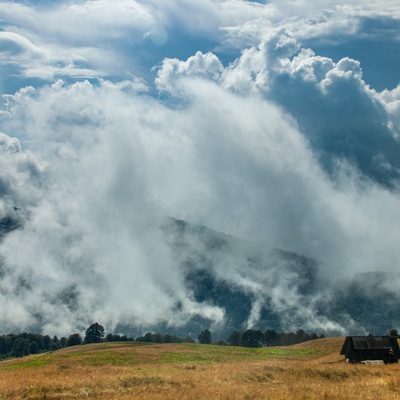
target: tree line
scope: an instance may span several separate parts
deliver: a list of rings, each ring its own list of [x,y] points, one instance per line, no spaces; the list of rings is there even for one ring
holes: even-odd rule
[[[31,333],[9,334],[0,336],[0,359],[16,357],[20,357],[28,355],[58,350],[65,347],[91,343],[97,343],[103,341],[104,333],[104,327],[97,323],[90,326],[86,331],[84,338],[78,333],[71,334],[69,337],[63,337],[59,338],[55,336],[52,338],[48,335],[35,334]],[[133,340],[126,337],[117,336],[119,341],[128,340]]]
[[[71,336],[58,338],[57,336],[51,337],[48,335],[35,334],[31,333],[9,334],[0,336],[0,359],[19,357],[35,354],[58,350],[62,348],[85,344],[105,342],[116,342],[133,341],[153,343],[196,343],[191,337],[183,338],[176,336],[167,334],[163,335],[159,333],[154,334],[148,333],[135,339],[127,336],[109,333],[105,337],[105,330],[103,326],[96,322],[87,329],[83,338],[78,332],[70,335]]]
[[[135,339],[124,335],[119,335],[110,333],[105,336],[105,330],[103,326],[96,322],[87,329],[83,338],[79,333],[74,333],[67,337],[61,337],[28,333],[0,335],[0,359],[15,357],[19,357],[46,352],[53,351],[66,347],[92,343],[109,342],[133,341],[151,343],[195,343],[195,340],[190,336],[183,338],[169,334],[153,333],[149,332]],[[198,342],[202,344],[228,345],[233,346],[252,347],[277,346],[283,346],[295,344],[320,338],[324,335],[319,336],[315,333],[308,333],[301,329],[296,332],[281,332],[279,333],[274,330],[267,330],[265,331],[249,329],[244,331],[233,331],[226,340],[222,338],[214,343],[210,329],[205,329],[198,336]]]
[[[255,348],[275,346],[286,346],[300,343],[325,337],[323,335],[319,335],[316,333],[308,333],[301,329],[295,332],[281,332],[279,333],[274,330],[269,329],[264,332],[258,330],[248,329],[244,331],[233,331],[226,340],[221,339],[216,342],[212,342],[212,333],[207,329],[201,332],[198,338],[199,342],[203,344],[208,344],[225,345],[245,347],[251,347]]]

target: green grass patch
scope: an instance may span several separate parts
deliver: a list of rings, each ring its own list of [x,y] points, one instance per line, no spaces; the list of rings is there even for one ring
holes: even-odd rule
[[[224,362],[256,361],[265,360],[296,359],[308,359],[323,354],[320,350],[302,349],[274,347],[268,348],[250,348],[223,346],[199,345],[184,345],[188,351],[174,351],[162,352],[162,357],[160,362],[165,363],[190,363],[199,364],[203,363]]]
[[[68,353],[60,355],[60,358],[74,358],[87,357],[91,355],[91,352],[70,352],[72,353]]]
[[[38,368],[43,367],[49,364],[53,359],[53,357],[47,356],[41,356],[39,357],[30,357],[24,360],[25,359],[18,359],[18,361],[14,361],[13,363],[8,363],[4,365],[0,365],[0,369],[5,370],[14,370],[28,368]]]
[[[217,361],[216,357],[210,354],[204,353],[183,353],[167,352],[163,352],[160,362],[169,364],[170,363],[174,364],[175,363],[179,364],[182,363],[187,363],[204,364],[213,362]]]
[[[110,351],[103,351],[99,351],[85,352],[76,352],[67,354],[63,354],[60,358],[67,359],[73,359],[77,361],[83,365],[124,365],[136,363],[135,362],[136,355],[132,352]]]
[[[303,349],[295,348],[291,346],[283,347],[268,347],[258,348],[244,347],[222,346],[210,345],[190,344],[186,344],[185,348],[198,351],[204,351],[214,353],[224,353],[229,354],[233,352],[239,353],[258,354],[285,355],[318,355],[323,354],[323,351],[316,349]]]
[[[284,356],[282,357],[291,356],[309,356],[322,355],[323,353],[322,351],[313,349],[304,349],[306,350],[299,349],[289,348],[291,347],[286,348],[276,347],[277,348],[271,347],[269,348],[265,348],[261,350],[266,354],[276,356]]]
[[[48,355],[33,356],[0,363],[0,369],[9,370],[44,367],[51,362],[70,367],[74,365],[84,365],[95,366],[110,365],[117,366],[147,364],[184,364],[188,365],[253,361],[292,360],[306,361],[325,354],[324,351],[310,348],[282,347],[253,348],[192,344],[162,345],[152,346],[148,351],[142,347],[146,344],[137,343],[124,346],[120,344],[109,344],[77,346],[72,350],[61,350]],[[142,349],[135,350],[136,345]]]

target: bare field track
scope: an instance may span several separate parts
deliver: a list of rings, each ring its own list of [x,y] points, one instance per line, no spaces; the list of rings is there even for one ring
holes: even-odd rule
[[[176,344],[110,343],[76,346],[45,354],[4,361],[0,363],[0,400],[35,399],[57,400],[66,399],[149,399],[153,400],[199,399],[250,400],[267,399],[280,400],[294,399],[299,400],[330,399],[334,400],[373,399],[395,400],[400,399],[400,365],[348,365],[339,354],[344,338],[326,338],[287,347],[275,347],[259,349],[191,344]]]

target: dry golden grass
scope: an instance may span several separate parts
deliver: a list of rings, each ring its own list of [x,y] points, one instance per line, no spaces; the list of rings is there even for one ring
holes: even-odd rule
[[[389,400],[400,399],[400,365],[350,365],[345,363],[339,353],[343,339],[323,339],[285,348],[255,349],[194,345],[140,345],[133,343],[119,343],[79,346],[41,355],[0,362],[0,399],[120,399],[152,399],[157,400],[188,399],[227,400],[274,399],[279,400],[348,399],[382,399]]]

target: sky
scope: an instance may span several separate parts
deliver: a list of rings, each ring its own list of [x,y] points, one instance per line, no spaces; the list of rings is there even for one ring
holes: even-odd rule
[[[197,314],[221,323],[224,311],[212,305],[196,304],[159,229],[163,217],[178,218],[247,240],[309,256],[330,265],[320,273],[330,282],[353,279],[357,274],[383,270],[391,276],[384,284],[398,297],[400,264],[400,44],[400,5],[398,0],[365,1],[339,0],[282,0],[260,1],[228,0],[116,0],[0,1],[0,221],[13,220],[19,227],[0,241],[0,325],[5,332],[32,328],[64,336],[98,320],[111,329],[122,321],[136,321],[143,325],[169,321],[178,324]],[[178,302],[182,305],[178,314],[173,306]],[[224,270],[227,280],[232,272],[228,267]]]

